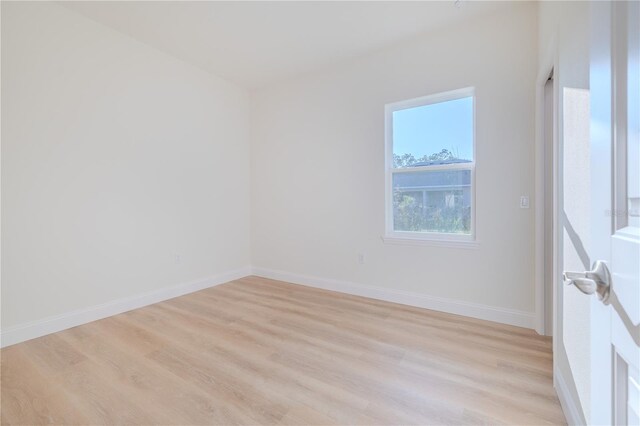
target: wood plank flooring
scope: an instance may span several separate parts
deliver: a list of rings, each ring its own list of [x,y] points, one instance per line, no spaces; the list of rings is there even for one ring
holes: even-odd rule
[[[552,383],[551,341],[530,330],[249,276],[240,280],[2,349],[1,353],[1,420],[3,424],[222,424],[311,425],[350,424],[374,425],[385,424],[565,424]]]

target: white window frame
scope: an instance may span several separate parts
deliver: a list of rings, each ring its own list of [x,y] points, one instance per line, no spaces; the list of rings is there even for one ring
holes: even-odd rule
[[[479,244],[476,238],[476,183],[475,179],[476,161],[476,111],[475,89],[471,87],[459,89],[398,102],[385,105],[385,234],[383,238],[383,242],[392,244],[436,246],[458,248],[477,248]],[[472,147],[473,157],[471,162],[440,165],[421,166],[408,168],[393,168],[393,112],[401,110],[423,106],[460,99],[472,96],[473,102],[473,122]],[[397,231],[393,229],[393,174],[399,172],[406,173],[432,171],[437,170],[470,170],[471,174],[471,213],[470,234],[455,234],[432,232],[421,232]]]

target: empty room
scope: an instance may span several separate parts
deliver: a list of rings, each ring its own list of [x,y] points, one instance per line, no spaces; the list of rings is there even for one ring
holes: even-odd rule
[[[8,425],[640,425],[640,1],[11,1],[1,0],[1,169],[0,420]]]

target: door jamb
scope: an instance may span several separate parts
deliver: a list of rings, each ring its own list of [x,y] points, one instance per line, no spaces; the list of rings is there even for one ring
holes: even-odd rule
[[[555,38],[551,42],[552,49],[549,49],[547,57],[543,60],[536,81],[536,128],[535,151],[535,260],[534,268],[535,300],[535,329],[538,334],[545,335],[555,334],[556,316],[558,314],[555,301],[555,289],[557,285],[557,259],[554,255],[553,273],[554,277],[553,289],[554,294],[552,306],[545,306],[545,243],[544,213],[545,205],[545,160],[544,156],[545,136],[545,86],[549,77],[552,73],[556,76],[553,93],[554,118],[553,131],[553,183],[554,193],[552,197],[553,201],[553,225],[554,229],[553,248],[557,248],[558,235],[557,192],[558,178],[557,173],[558,169],[557,164],[557,121],[558,107],[557,52]],[[545,315],[546,309],[553,309],[553,324],[545,324]]]

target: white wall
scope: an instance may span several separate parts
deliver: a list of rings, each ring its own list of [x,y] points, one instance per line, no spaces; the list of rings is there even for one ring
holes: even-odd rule
[[[533,319],[533,211],[518,207],[519,195],[533,195],[534,111],[537,13],[535,3],[514,4],[499,13],[425,35],[398,46],[256,92],[250,112],[247,92],[54,3],[2,3],[2,331],[41,319],[253,265],[264,270],[276,270],[494,307]],[[477,88],[477,250],[387,245],[380,238],[384,231],[384,104],[467,86]],[[357,253],[365,253],[366,263],[358,264]],[[174,264],[175,254],[181,255],[182,264]]]
[[[249,96],[243,90],[55,4],[2,2],[2,331],[32,321],[226,272],[249,264],[249,143],[248,136]],[[174,255],[181,254],[182,264],[174,264]]]
[[[530,3],[514,4],[504,12],[429,34],[396,47],[257,92],[254,99],[252,123],[252,264],[258,267],[476,303],[531,314],[534,310],[534,209],[519,209],[519,195],[533,196],[535,81],[537,70],[537,5]],[[384,231],[384,104],[468,86],[475,86],[477,99],[477,237],[481,244],[478,250],[388,245],[380,241]],[[360,265],[357,261],[358,251],[366,254],[366,264]]]

